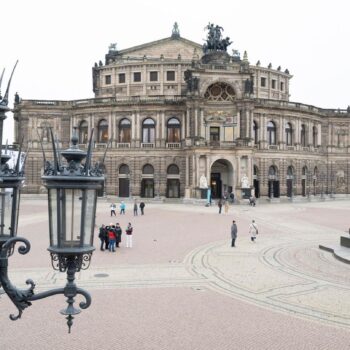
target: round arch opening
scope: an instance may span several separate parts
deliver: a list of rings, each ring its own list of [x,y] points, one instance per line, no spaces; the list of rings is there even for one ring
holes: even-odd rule
[[[215,199],[221,198],[225,196],[229,197],[232,192],[234,195],[234,172],[232,164],[227,160],[223,159],[219,159],[214,162],[211,167],[210,179],[211,197]]]

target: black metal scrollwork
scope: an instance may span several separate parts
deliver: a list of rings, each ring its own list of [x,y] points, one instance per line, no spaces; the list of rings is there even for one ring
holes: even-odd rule
[[[36,294],[34,294],[35,283],[30,279],[26,280],[26,284],[31,286],[25,290],[16,288],[11,282],[8,277],[8,266],[9,252],[13,251],[14,247],[18,241],[25,244],[18,247],[19,254],[27,254],[30,250],[30,242],[24,238],[18,237],[13,237],[6,241],[0,248],[0,284],[18,310],[18,315],[10,314],[10,319],[14,321],[20,319],[25,308],[32,306],[32,301],[43,299],[53,295],[62,294],[66,296],[68,305],[66,309],[62,310],[61,314],[66,315],[69,332],[73,323],[73,315],[79,314],[82,310],[74,307],[75,298],[78,293],[83,296],[86,300],[79,303],[80,309],[87,309],[91,304],[91,297],[89,293],[83,289],[77,287],[74,282],[75,278],[75,273],[83,269],[87,269],[90,263],[92,253],[88,253],[81,256],[72,254],[70,255],[63,255],[51,253],[52,264],[55,269],[62,272],[67,271],[67,282],[65,287],[51,290]]]

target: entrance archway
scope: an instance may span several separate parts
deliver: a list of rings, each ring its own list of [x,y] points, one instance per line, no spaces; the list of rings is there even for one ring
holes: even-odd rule
[[[268,191],[268,195],[271,199],[280,197],[280,189],[278,177],[278,171],[276,167],[277,166],[270,166],[269,171]]]
[[[211,167],[210,185],[211,189],[211,194],[213,199],[222,198],[226,193],[227,197],[232,192],[234,187],[233,180],[234,179],[233,174],[233,168],[232,164],[228,161],[224,159],[219,159],[214,162]]]
[[[253,171],[253,177],[254,193],[256,198],[259,198],[260,196],[260,187],[259,174],[259,170],[257,166],[255,165],[254,164]]]

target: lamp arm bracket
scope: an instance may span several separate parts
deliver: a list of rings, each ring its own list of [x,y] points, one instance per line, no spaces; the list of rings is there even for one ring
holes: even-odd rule
[[[26,280],[26,284],[31,286],[27,289],[19,289],[14,286],[11,282],[8,276],[8,259],[11,254],[16,243],[19,242],[25,243],[18,248],[19,254],[25,254],[29,252],[30,248],[30,244],[28,240],[20,237],[12,237],[5,242],[0,248],[0,284],[3,288],[6,293],[18,310],[18,315],[10,314],[10,319],[14,321],[20,318],[22,314],[24,309],[31,305],[30,298],[34,293],[35,283],[30,279]]]

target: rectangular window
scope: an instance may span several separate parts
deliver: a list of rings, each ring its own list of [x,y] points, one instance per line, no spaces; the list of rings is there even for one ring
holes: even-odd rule
[[[118,82],[121,83],[125,83],[125,73],[120,73],[118,76]]]
[[[158,73],[157,71],[154,71],[150,72],[150,81],[158,81]]]
[[[210,141],[220,141],[220,127],[210,127]]]
[[[105,78],[105,83],[106,85],[110,85],[111,83],[111,75],[106,75]]]
[[[266,78],[265,77],[261,77],[261,79],[260,83],[261,87],[266,87]]]
[[[283,91],[284,91],[284,83],[282,82],[280,82],[280,90]]]
[[[272,89],[276,89],[276,80],[272,79],[271,86],[272,84]]]
[[[133,74],[134,78],[133,81],[136,82],[141,82],[141,72],[134,72]]]
[[[175,81],[175,71],[167,71],[167,81]]]

